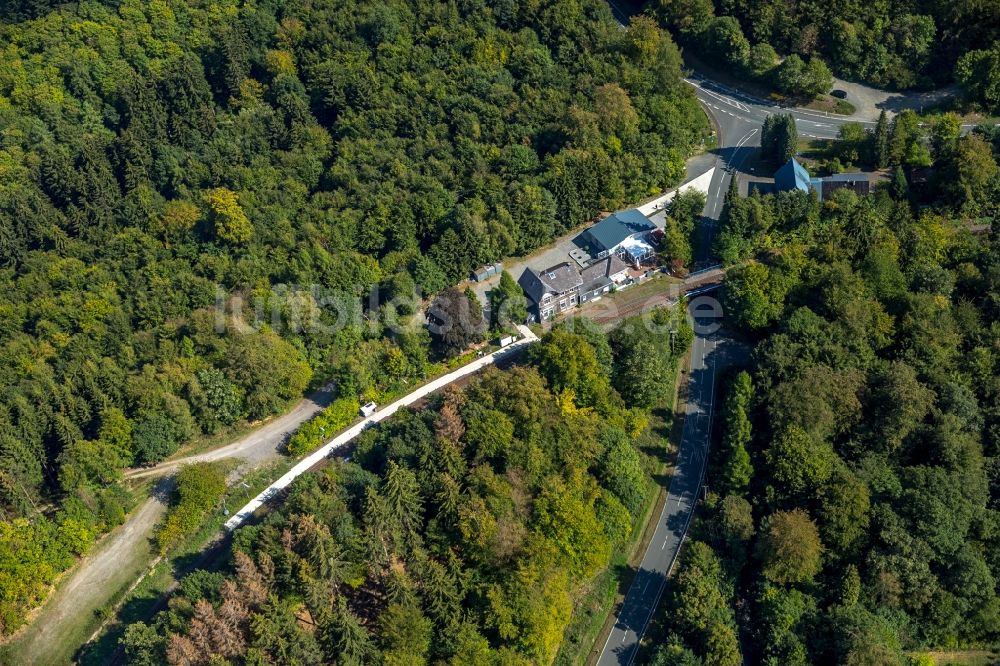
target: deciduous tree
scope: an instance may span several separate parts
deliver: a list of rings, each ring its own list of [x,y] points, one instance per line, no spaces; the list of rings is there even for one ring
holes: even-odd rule
[[[816,525],[810,518],[806,512],[800,509],[776,512],[765,518],[761,527],[757,553],[762,563],[762,573],[767,579],[780,584],[799,583],[809,582],[820,570],[823,548]]]

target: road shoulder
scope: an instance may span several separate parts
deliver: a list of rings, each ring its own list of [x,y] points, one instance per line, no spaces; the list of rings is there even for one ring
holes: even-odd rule
[[[659,519],[667,499],[670,482],[676,468],[676,460],[686,417],[691,355],[691,348],[684,354],[675,382],[672,408],[674,416],[671,426],[670,439],[672,451],[671,460],[663,462],[659,469],[659,474],[662,478],[651,509],[647,511],[642,537],[634,545],[628,561],[628,572],[619,579],[618,590],[615,596],[614,603],[609,606],[603,626],[588,654],[586,662],[587,666],[593,666],[598,663],[605,645],[617,621],[618,613],[656,531]]]

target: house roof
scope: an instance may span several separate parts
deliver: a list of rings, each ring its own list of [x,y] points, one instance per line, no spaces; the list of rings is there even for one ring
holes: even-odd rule
[[[861,182],[869,180],[869,175],[862,172],[847,172],[834,174],[824,177],[822,180],[826,182]]]
[[[628,209],[611,215],[588,229],[586,234],[592,244],[605,251],[612,251],[627,238],[635,234],[653,230],[656,226],[637,209]]]
[[[529,297],[536,303],[540,303],[546,293],[559,294],[565,293],[578,288],[582,285],[583,281],[579,272],[566,261],[543,271],[536,271],[530,268],[526,269],[519,280],[519,284]]]
[[[807,170],[795,159],[790,159],[788,162],[777,170],[774,176],[776,191],[791,191],[795,189],[808,193],[810,188],[810,176]]]
[[[584,284],[589,284],[603,278],[609,279],[627,270],[627,265],[618,256],[613,254],[603,259],[593,263],[580,271],[582,280]]]

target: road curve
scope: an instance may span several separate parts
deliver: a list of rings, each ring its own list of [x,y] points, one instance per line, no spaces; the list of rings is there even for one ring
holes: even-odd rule
[[[280,458],[280,449],[288,437],[304,423],[331,403],[333,396],[333,387],[328,385],[300,400],[292,409],[269,421],[230,444],[201,453],[162,462],[152,467],[130,469],[124,475],[126,479],[137,479],[167,475],[176,471],[181,465],[199,462],[207,462],[235,458],[242,459],[249,466],[253,467],[267,460]]]

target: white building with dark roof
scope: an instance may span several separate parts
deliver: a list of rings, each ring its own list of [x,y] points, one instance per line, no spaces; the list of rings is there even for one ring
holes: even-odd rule
[[[546,319],[578,305],[580,288],[583,284],[583,280],[578,270],[568,262],[564,262],[542,271],[527,268],[519,279],[519,284],[531,301],[536,315],[541,319]]]

